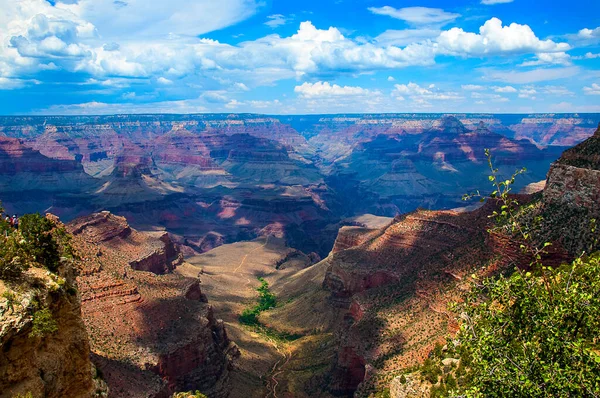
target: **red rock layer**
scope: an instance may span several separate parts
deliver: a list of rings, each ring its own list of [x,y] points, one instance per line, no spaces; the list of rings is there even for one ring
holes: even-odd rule
[[[66,226],[74,233],[74,244],[83,257],[83,269],[78,279],[83,301],[82,312],[90,337],[94,361],[102,372],[111,390],[112,397],[166,397],[175,391],[198,389],[212,397],[225,397],[227,393],[227,377],[236,348],[228,339],[223,323],[215,318],[211,308],[200,288],[199,280],[169,273],[174,265],[172,259],[178,259],[180,254],[166,234],[151,235],[138,232],[131,228],[124,218],[105,212],[76,220]]]

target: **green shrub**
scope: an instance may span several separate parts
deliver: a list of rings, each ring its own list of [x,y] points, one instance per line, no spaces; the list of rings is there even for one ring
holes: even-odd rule
[[[28,267],[32,260],[31,256],[26,249],[21,234],[17,231],[12,231],[8,236],[0,235],[0,279],[7,281],[16,281]]]
[[[29,336],[33,338],[37,338],[38,337],[42,338],[50,334],[52,334],[58,331],[58,325],[55,319],[53,318],[52,313],[49,308],[44,308],[37,311],[33,314],[33,323],[32,330]]]
[[[21,217],[19,225],[19,231],[22,235],[25,241],[23,244],[25,250],[33,257],[34,261],[41,264],[54,273],[58,268],[60,260],[59,246],[52,234],[55,225],[52,221],[36,213],[37,214],[28,214]]]
[[[421,368],[421,375],[423,379],[428,381],[433,384],[437,383],[439,378],[442,374],[442,370],[439,364],[432,360],[431,358],[426,359]]]
[[[258,323],[258,318],[259,310],[258,312],[256,308],[248,308],[243,311],[239,318],[240,322],[246,325],[250,325],[250,326],[259,324]]]
[[[239,317],[240,322],[247,325],[254,326],[259,325],[258,317],[261,312],[276,307],[276,296],[270,292],[268,282],[261,277],[257,278],[262,284],[256,289],[259,293],[259,297],[258,304],[251,308],[245,309]]]
[[[600,253],[576,259],[572,264],[553,269],[543,265],[542,257],[549,243],[535,241],[530,237],[537,224],[523,225],[517,216],[519,210],[518,203],[508,195],[515,176],[499,184],[496,176],[497,170],[488,161],[492,172],[490,179],[498,189],[492,194],[502,205],[500,214],[495,213],[499,225],[514,237],[520,238],[522,251],[532,257],[531,272],[517,269],[510,275],[480,280],[474,275],[473,287],[463,303],[456,308],[461,314],[458,338],[461,363],[457,373],[465,397],[598,397],[600,390],[600,284]],[[580,228],[596,224],[588,220]]]

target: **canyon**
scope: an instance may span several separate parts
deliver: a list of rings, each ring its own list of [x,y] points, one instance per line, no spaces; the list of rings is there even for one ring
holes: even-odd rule
[[[372,397],[380,391],[400,391],[398,376],[424,362],[435,346],[457,331],[457,317],[447,306],[467,289],[470,275],[487,276],[526,263],[516,243],[501,235],[488,233],[497,204],[490,200],[482,206],[460,200],[463,193],[489,188],[487,162],[483,149],[490,149],[499,172],[509,177],[518,167],[528,167],[514,187],[530,190],[516,198],[551,216],[540,232],[555,243],[547,259],[560,264],[594,243],[592,237],[569,220],[576,216],[582,220],[599,215],[598,115],[385,115],[287,116],[237,115],[127,115],[72,117],[0,117],[0,200],[10,213],[51,212],[63,221],[80,258],[76,279],[80,304],[74,299],[67,311],[81,315],[72,321],[82,342],[77,349],[91,352],[91,363],[85,354],[80,369],[97,369],[113,397],[167,397],[176,392],[197,389],[211,397]],[[238,316],[256,302],[261,281],[265,281],[279,304],[258,314],[258,325],[243,325]],[[74,382],[85,396],[92,383],[84,378]]]

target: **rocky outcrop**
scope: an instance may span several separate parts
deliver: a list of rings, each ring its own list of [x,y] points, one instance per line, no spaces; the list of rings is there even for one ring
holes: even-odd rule
[[[94,372],[89,357],[90,347],[85,326],[82,319],[80,298],[73,284],[73,270],[70,265],[63,265],[58,274],[52,274],[39,268],[31,268],[19,286],[6,284],[0,280],[0,291],[3,295],[0,299],[0,397],[5,398],[24,396],[30,392],[35,398],[42,396],[52,398],[72,397],[81,398],[94,397],[103,390],[101,381],[96,384],[92,377]],[[57,327],[56,331],[40,335],[33,334],[33,320],[42,311],[49,311],[50,317]],[[100,391],[96,391],[96,386],[100,386]]]
[[[551,166],[543,194],[543,209],[545,223],[542,234],[544,238],[560,242],[574,257],[585,251],[590,251],[599,248],[595,234],[595,226],[590,224],[590,220],[600,218],[600,126],[594,135],[578,145],[564,152],[562,156]]]
[[[119,217],[106,211],[74,220],[69,225],[70,232],[74,235],[83,237],[86,241],[97,244],[103,243],[115,247],[119,247],[129,252],[126,254],[134,258],[129,261],[129,266],[135,270],[151,272],[155,274],[163,274],[171,271],[182,258],[179,251],[166,232],[155,234],[141,234],[131,228],[124,217]]]
[[[227,381],[233,358],[237,355],[237,348],[228,338],[223,323],[216,318],[202,290],[199,279],[168,273],[181,259],[178,251],[166,233],[141,233],[130,227],[124,218],[105,212],[78,219],[66,226],[74,233],[74,244],[84,256],[84,266],[78,282],[83,298],[83,317],[90,335],[93,361],[102,372],[114,397],[166,397],[176,391],[200,390],[211,397],[226,397],[228,393]]]
[[[437,342],[443,342],[447,335],[456,332],[457,324],[448,308],[448,303],[454,299],[465,277],[476,270],[489,269],[491,258],[495,258],[493,242],[487,238],[488,216],[493,210],[494,205],[490,204],[476,211],[463,213],[448,211],[441,212],[419,211],[398,217],[391,222],[368,234],[368,238],[358,235],[362,242],[344,249],[340,246],[323,262],[328,266],[323,285],[330,293],[330,305],[344,309],[346,313],[343,323],[339,324],[336,335],[338,351],[330,376],[329,390],[342,395],[356,392],[356,396],[367,396],[377,385],[379,389],[390,387],[386,375],[419,364],[426,358]],[[341,229],[342,241],[348,230]]]

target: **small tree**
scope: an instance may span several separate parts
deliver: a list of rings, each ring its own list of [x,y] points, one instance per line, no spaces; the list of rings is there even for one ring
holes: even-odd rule
[[[26,251],[31,254],[34,260],[46,267],[50,271],[55,272],[58,268],[60,260],[59,248],[57,243],[52,234],[52,231],[55,225],[52,221],[36,213],[37,214],[28,214],[21,217],[20,222],[19,229],[25,241],[23,244]]]

